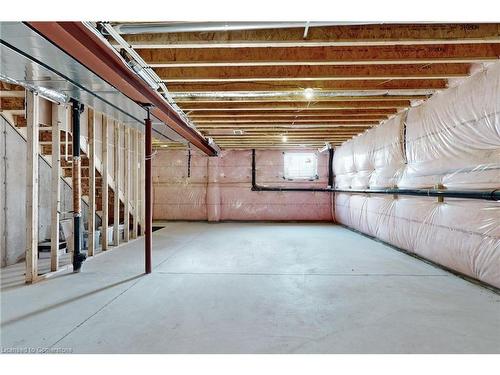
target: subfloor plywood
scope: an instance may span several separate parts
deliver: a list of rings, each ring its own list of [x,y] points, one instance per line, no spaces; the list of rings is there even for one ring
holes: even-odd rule
[[[330,224],[238,223],[191,223],[175,222],[154,233],[153,244],[154,272],[143,276],[143,239],[126,244],[85,263],[80,274],[63,274],[34,285],[9,288],[1,292],[1,345],[3,350],[13,348],[37,348],[41,350],[80,353],[500,353],[500,296],[490,291],[342,227]]]

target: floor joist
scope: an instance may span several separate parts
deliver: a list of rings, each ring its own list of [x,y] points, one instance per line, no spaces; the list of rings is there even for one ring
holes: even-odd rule
[[[297,65],[287,66],[256,66],[251,68],[238,66],[219,67],[163,68],[155,68],[156,73],[167,83],[178,82],[222,82],[271,81],[281,80],[285,81],[332,80],[359,79],[424,79],[465,77],[469,74],[470,64],[458,63],[447,64],[437,63],[435,64],[416,64],[400,65],[396,64],[376,65],[363,65],[301,66]]]
[[[305,47],[273,48],[221,48],[199,49],[144,49],[138,50],[141,57],[153,68],[167,67],[250,66],[309,65],[347,65],[388,64],[420,64],[443,63],[465,63],[484,62],[496,60],[500,54],[500,43],[485,43],[483,44],[442,44],[407,46],[402,45],[384,46]]]
[[[188,48],[218,48],[293,47],[316,46],[342,46],[346,45],[367,46],[437,44],[486,43],[494,41],[500,41],[500,32],[498,24],[477,23],[463,24],[392,24],[340,25],[320,27],[309,27],[307,37],[304,39],[304,28],[245,30],[206,32],[148,33],[133,35],[122,35],[126,41],[134,47],[139,49]]]

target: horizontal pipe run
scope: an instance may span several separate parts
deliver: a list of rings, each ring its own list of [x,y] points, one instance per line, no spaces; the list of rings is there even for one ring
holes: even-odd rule
[[[260,186],[256,184],[256,164],[255,149],[252,149],[252,191],[299,192],[318,192],[341,193],[373,194],[396,195],[417,196],[434,197],[451,198],[474,199],[494,201],[500,201],[500,189],[486,190],[456,190],[434,189],[401,189],[397,188],[381,189],[337,189],[332,187],[322,188],[308,188],[286,187],[278,186],[274,187]],[[332,169],[329,165],[329,184],[333,179],[333,174]],[[329,156],[333,159],[333,153]]]
[[[472,191],[456,190],[430,189],[398,189],[394,188],[388,189],[347,189],[325,188],[304,188],[282,187],[268,187],[256,185],[252,187],[252,191],[300,191],[323,192],[344,193],[367,194],[403,195],[410,196],[440,197],[447,198],[477,199],[481,200],[500,201],[500,189],[490,190],[476,190]]]
[[[140,34],[192,32],[220,32],[250,30],[275,29],[292,28],[318,27],[327,26],[350,25],[364,25],[370,23],[338,22],[316,22],[311,22],[193,22],[167,23],[147,23],[125,24],[119,24],[114,26],[119,34]]]

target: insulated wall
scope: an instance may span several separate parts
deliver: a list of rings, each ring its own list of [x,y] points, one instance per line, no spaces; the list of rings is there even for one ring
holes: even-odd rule
[[[336,150],[333,164],[336,187],[358,189],[391,187],[408,188],[431,188],[442,185],[445,189],[469,190],[500,189],[500,64],[497,63],[467,79],[459,86],[445,90],[436,94],[423,104],[397,116],[345,143]],[[335,205],[336,221],[460,272],[500,288],[500,206],[498,202],[460,199],[444,199],[443,203],[432,198],[343,193],[336,195]]]
[[[259,192],[251,191],[252,159],[251,150],[224,150],[219,157],[208,157],[193,151],[190,158],[187,150],[158,150],[153,160],[154,220],[207,220],[211,221],[228,220],[259,220],[280,221],[285,220],[308,221],[332,221],[331,194],[318,192]],[[328,174],[328,154],[318,154],[318,167],[319,179],[314,181],[286,181],[283,177],[283,152],[276,150],[256,150],[256,175],[258,185],[272,186],[326,187]]]

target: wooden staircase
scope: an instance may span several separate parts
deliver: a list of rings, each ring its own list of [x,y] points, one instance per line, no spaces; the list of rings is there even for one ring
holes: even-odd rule
[[[26,125],[27,127],[24,91],[23,87],[10,84],[0,81],[1,112],[11,123],[26,140]],[[67,125],[67,129],[60,129],[60,155],[61,177],[72,188],[72,151],[73,143],[71,127]],[[107,192],[108,196],[108,226],[112,226],[114,222],[115,202],[115,189],[118,190],[120,224],[124,224],[125,198],[124,193],[115,187],[113,177],[108,174]],[[50,120],[42,123],[43,119],[40,119],[39,138],[39,152],[52,168],[52,125]],[[88,145],[81,143],[81,185],[82,199],[88,206],[90,191],[90,161],[87,153]],[[103,178],[101,171],[102,161],[95,156],[95,199],[96,215],[101,221],[103,217]],[[138,235],[132,230],[138,226],[130,226],[138,216],[131,202],[127,202],[129,210],[129,226],[131,237],[134,238]],[[109,151],[108,159],[113,159],[113,150]],[[100,245],[96,243],[96,248]]]
[[[67,131],[68,143],[64,141],[60,143],[61,165],[61,176],[70,187],[72,184],[72,137],[72,133]],[[82,199],[88,204],[90,191],[89,170],[89,157],[81,146],[81,169],[82,191]],[[51,127],[41,127],[39,137],[40,149],[40,153],[51,165],[52,147],[52,132]],[[102,220],[102,176],[99,169],[95,168],[96,208],[96,214]],[[114,184],[111,176],[109,176],[108,191],[108,225],[113,225],[114,221]],[[120,193],[120,218],[123,218],[124,213],[124,202]],[[15,124],[17,128],[22,129],[25,125],[25,118]],[[61,130],[60,140],[65,140],[66,134],[66,130]],[[67,159],[63,156],[68,155]],[[99,164],[100,160],[96,160]],[[123,224],[123,220],[119,224]]]

